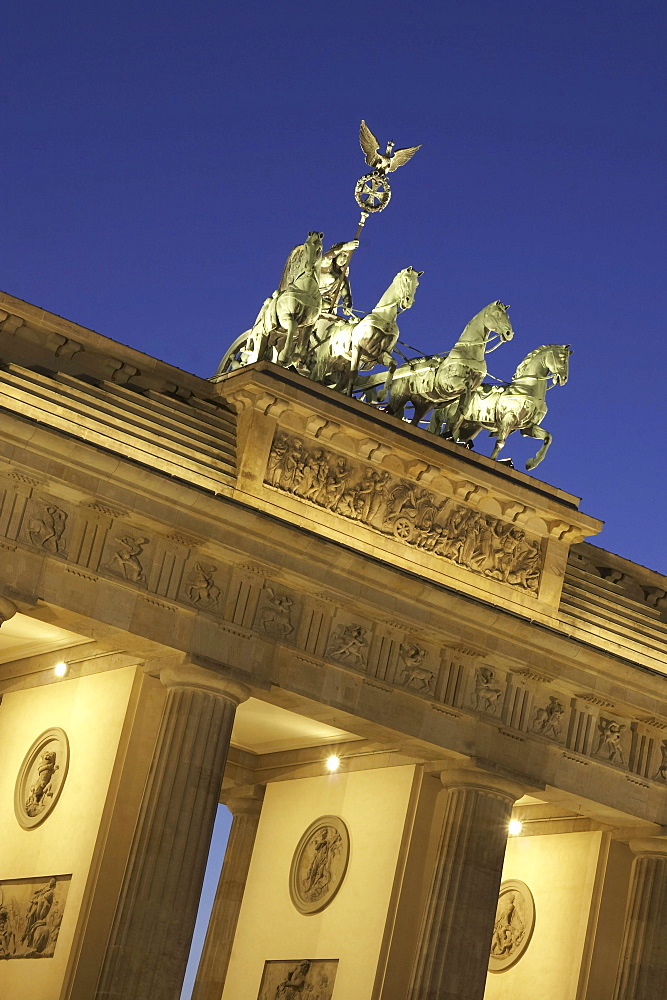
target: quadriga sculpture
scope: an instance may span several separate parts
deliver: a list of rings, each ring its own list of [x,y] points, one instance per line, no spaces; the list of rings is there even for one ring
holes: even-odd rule
[[[369,370],[378,364],[386,364],[389,368],[384,386],[389,387],[396,365],[392,352],[398,340],[399,333],[396,316],[413,305],[419,277],[424,273],[408,267],[398,273],[374,309],[362,318],[349,320],[341,319],[332,321],[320,334],[319,328],[316,336],[321,341],[314,346],[314,359],[309,377],[319,382],[331,381],[330,376],[338,372],[337,388],[344,388],[348,395],[352,393],[356,375],[359,370]]]
[[[470,441],[484,428],[488,428],[492,436],[496,436],[496,444],[490,457],[495,459],[511,433],[517,430],[523,435],[542,440],[543,444],[535,456],[526,463],[526,470],[534,469],[544,458],[552,440],[552,435],[539,426],[548,411],[545,396],[549,378],[553,379],[553,385],[564,385],[567,381],[571,351],[569,345],[544,345],[530,352],[519,365],[509,385],[481,386],[474,390],[462,413],[458,400],[435,411],[432,422],[436,434],[444,421],[446,435],[461,441]]]
[[[487,373],[485,355],[491,333],[497,333],[500,343],[511,340],[514,333],[508,314],[509,306],[497,301],[491,303],[470,320],[453,348],[447,354],[414,359],[396,369],[391,380],[386,409],[392,415],[402,416],[405,405],[409,402],[414,406],[413,424],[418,424],[430,409],[447,403],[451,403],[452,425],[456,431],[456,419],[463,420],[462,414],[469,404],[473,392],[482,382]],[[377,393],[380,400],[386,397],[386,389]]]
[[[245,364],[266,358],[271,359],[271,347],[276,349],[278,362],[285,365],[300,360],[306,348],[311,329],[319,317],[322,305],[322,296],[320,288],[320,268],[322,256],[322,233],[311,231],[305,243],[296,247],[289,255],[279,287],[264,304],[247,338]]]

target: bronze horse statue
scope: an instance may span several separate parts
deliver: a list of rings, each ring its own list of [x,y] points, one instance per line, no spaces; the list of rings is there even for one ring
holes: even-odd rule
[[[247,354],[244,363],[264,359],[275,360],[286,365],[300,360],[306,346],[311,329],[319,317],[322,305],[322,296],[320,288],[320,268],[322,256],[322,233],[311,231],[305,243],[296,247],[288,257],[279,287],[265,302],[248,336]]]
[[[326,382],[333,373],[338,373],[337,388],[342,388],[351,396],[354,386],[358,370],[368,370],[379,364],[389,365],[384,386],[389,386],[396,366],[392,353],[398,340],[399,332],[396,320],[398,314],[408,309],[413,305],[419,277],[424,273],[408,267],[398,273],[373,310],[359,319],[334,319],[323,331],[313,349],[313,361],[309,375],[315,381]]]
[[[509,306],[497,301],[488,305],[469,321],[452,350],[446,354],[412,359],[397,369],[394,373],[386,409],[389,414],[402,416],[405,405],[410,402],[414,409],[413,424],[419,424],[429,409],[449,403],[457,407],[460,414],[468,407],[472,393],[482,382],[487,373],[485,356],[491,334],[496,333],[499,338],[499,345],[512,339],[514,332],[508,314]],[[378,399],[383,400],[383,391],[378,392]]]
[[[526,470],[534,469],[544,458],[552,440],[552,435],[539,426],[548,411],[545,396],[549,377],[555,386],[567,383],[571,351],[569,345],[544,345],[530,352],[518,366],[510,384],[495,386],[483,385],[474,391],[462,414],[457,401],[435,411],[433,421],[437,433],[444,420],[446,435],[463,442],[471,441],[483,428],[488,428],[491,435],[496,437],[496,444],[490,457],[495,459],[511,433],[517,430],[523,435],[542,440],[543,444],[535,456],[526,463]]]

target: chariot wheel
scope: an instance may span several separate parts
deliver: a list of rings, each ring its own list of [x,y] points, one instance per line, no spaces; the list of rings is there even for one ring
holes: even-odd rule
[[[394,535],[403,540],[410,540],[412,535],[413,527],[409,519],[405,517],[399,517],[395,522],[393,527]]]
[[[243,366],[247,363],[244,359],[244,355],[250,349],[252,330],[247,330],[234,341],[223,356],[219,364],[215,374],[217,376],[229,373]]]

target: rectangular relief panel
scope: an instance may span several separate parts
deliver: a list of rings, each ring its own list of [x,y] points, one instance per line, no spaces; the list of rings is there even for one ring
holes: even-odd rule
[[[301,437],[277,430],[272,444],[264,479],[265,485],[368,528],[418,552],[420,560],[433,558],[537,598],[544,560],[544,542],[516,524],[470,508],[450,498],[444,498],[407,479],[350,459],[316,445],[306,448]]]
[[[53,958],[57,942],[72,875],[57,875],[50,877],[46,876],[0,881],[0,959]]]
[[[261,983],[257,1000],[276,1000],[276,998],[307,997],[311,1000],[331,1000],[339,960],[303,960],[271,961],[265,962]]]

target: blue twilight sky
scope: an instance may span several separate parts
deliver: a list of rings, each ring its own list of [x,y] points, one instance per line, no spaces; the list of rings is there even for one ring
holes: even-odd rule
[[[666,6],[662,0],[575,2],[448,0],[420,5],[340,0],[336,4],[142,0],[7,4],[3,13],[0,118],[2,123],[0,288],[200,375],[211,375],[229,341],[249,326],[265,296],[275,289],[287,252],[312,229],[322,229],[330,243],[353,237],[358,217],[352,188],[365,167],[356,136],[362,116],[382,140],[424,145],[412,162],[393,175],[394,198],[385,212],[368,221],[351,273],[356,306],[370,309],[400,267],[424,269],[415,307],[401,318],[402,338],[429,353],[450,347],[467,321],[492,299],[511,303],[516,338],[490,357],[491,373],[509,379],[519,359],[540,343],[572,343],[571,382],[548,396],[554,444],[538,476],[583,498],[582,509],[607,521],[600,545],[667,573],[664,525],[667,339],[665,299]],[[522,464],[533,445],[514,436],[504,452]]]
[[[551,452],[537,473],[547,481],[583,497],[582,509],[607,521],[600,545],[667,572],[661,509],[663,505],[667,318],[664,307],[667,8],[663,2],[451,2],[417,5],[363,2],[269,4],[124,0],[85,2],[9,4],[3,18],[0,288],[203,376],[213,372],[226,345],[249,325],[278,280],[287,252],[311,229],[322,229],[330,243],[353,236],[358,216],[352,188],[365,167],[356,137],[362,116],[382,140],[424,145],[412,162],[393,175],[392,204],[368,222],[351,273],[356,306],[371,309],[397,270],[409,264],[425,271],[414,308],[401,319],[402,338],[427,352],[446,349],[478,310],[495,298],[511,303],[516,338],[491,356],[490,372],[508,379],[522,356],[541,343],[572,343],[571,383],[550,393],[546,426],[555,434]],[[522,466],[534,445],[514,435],[504,452]]]

